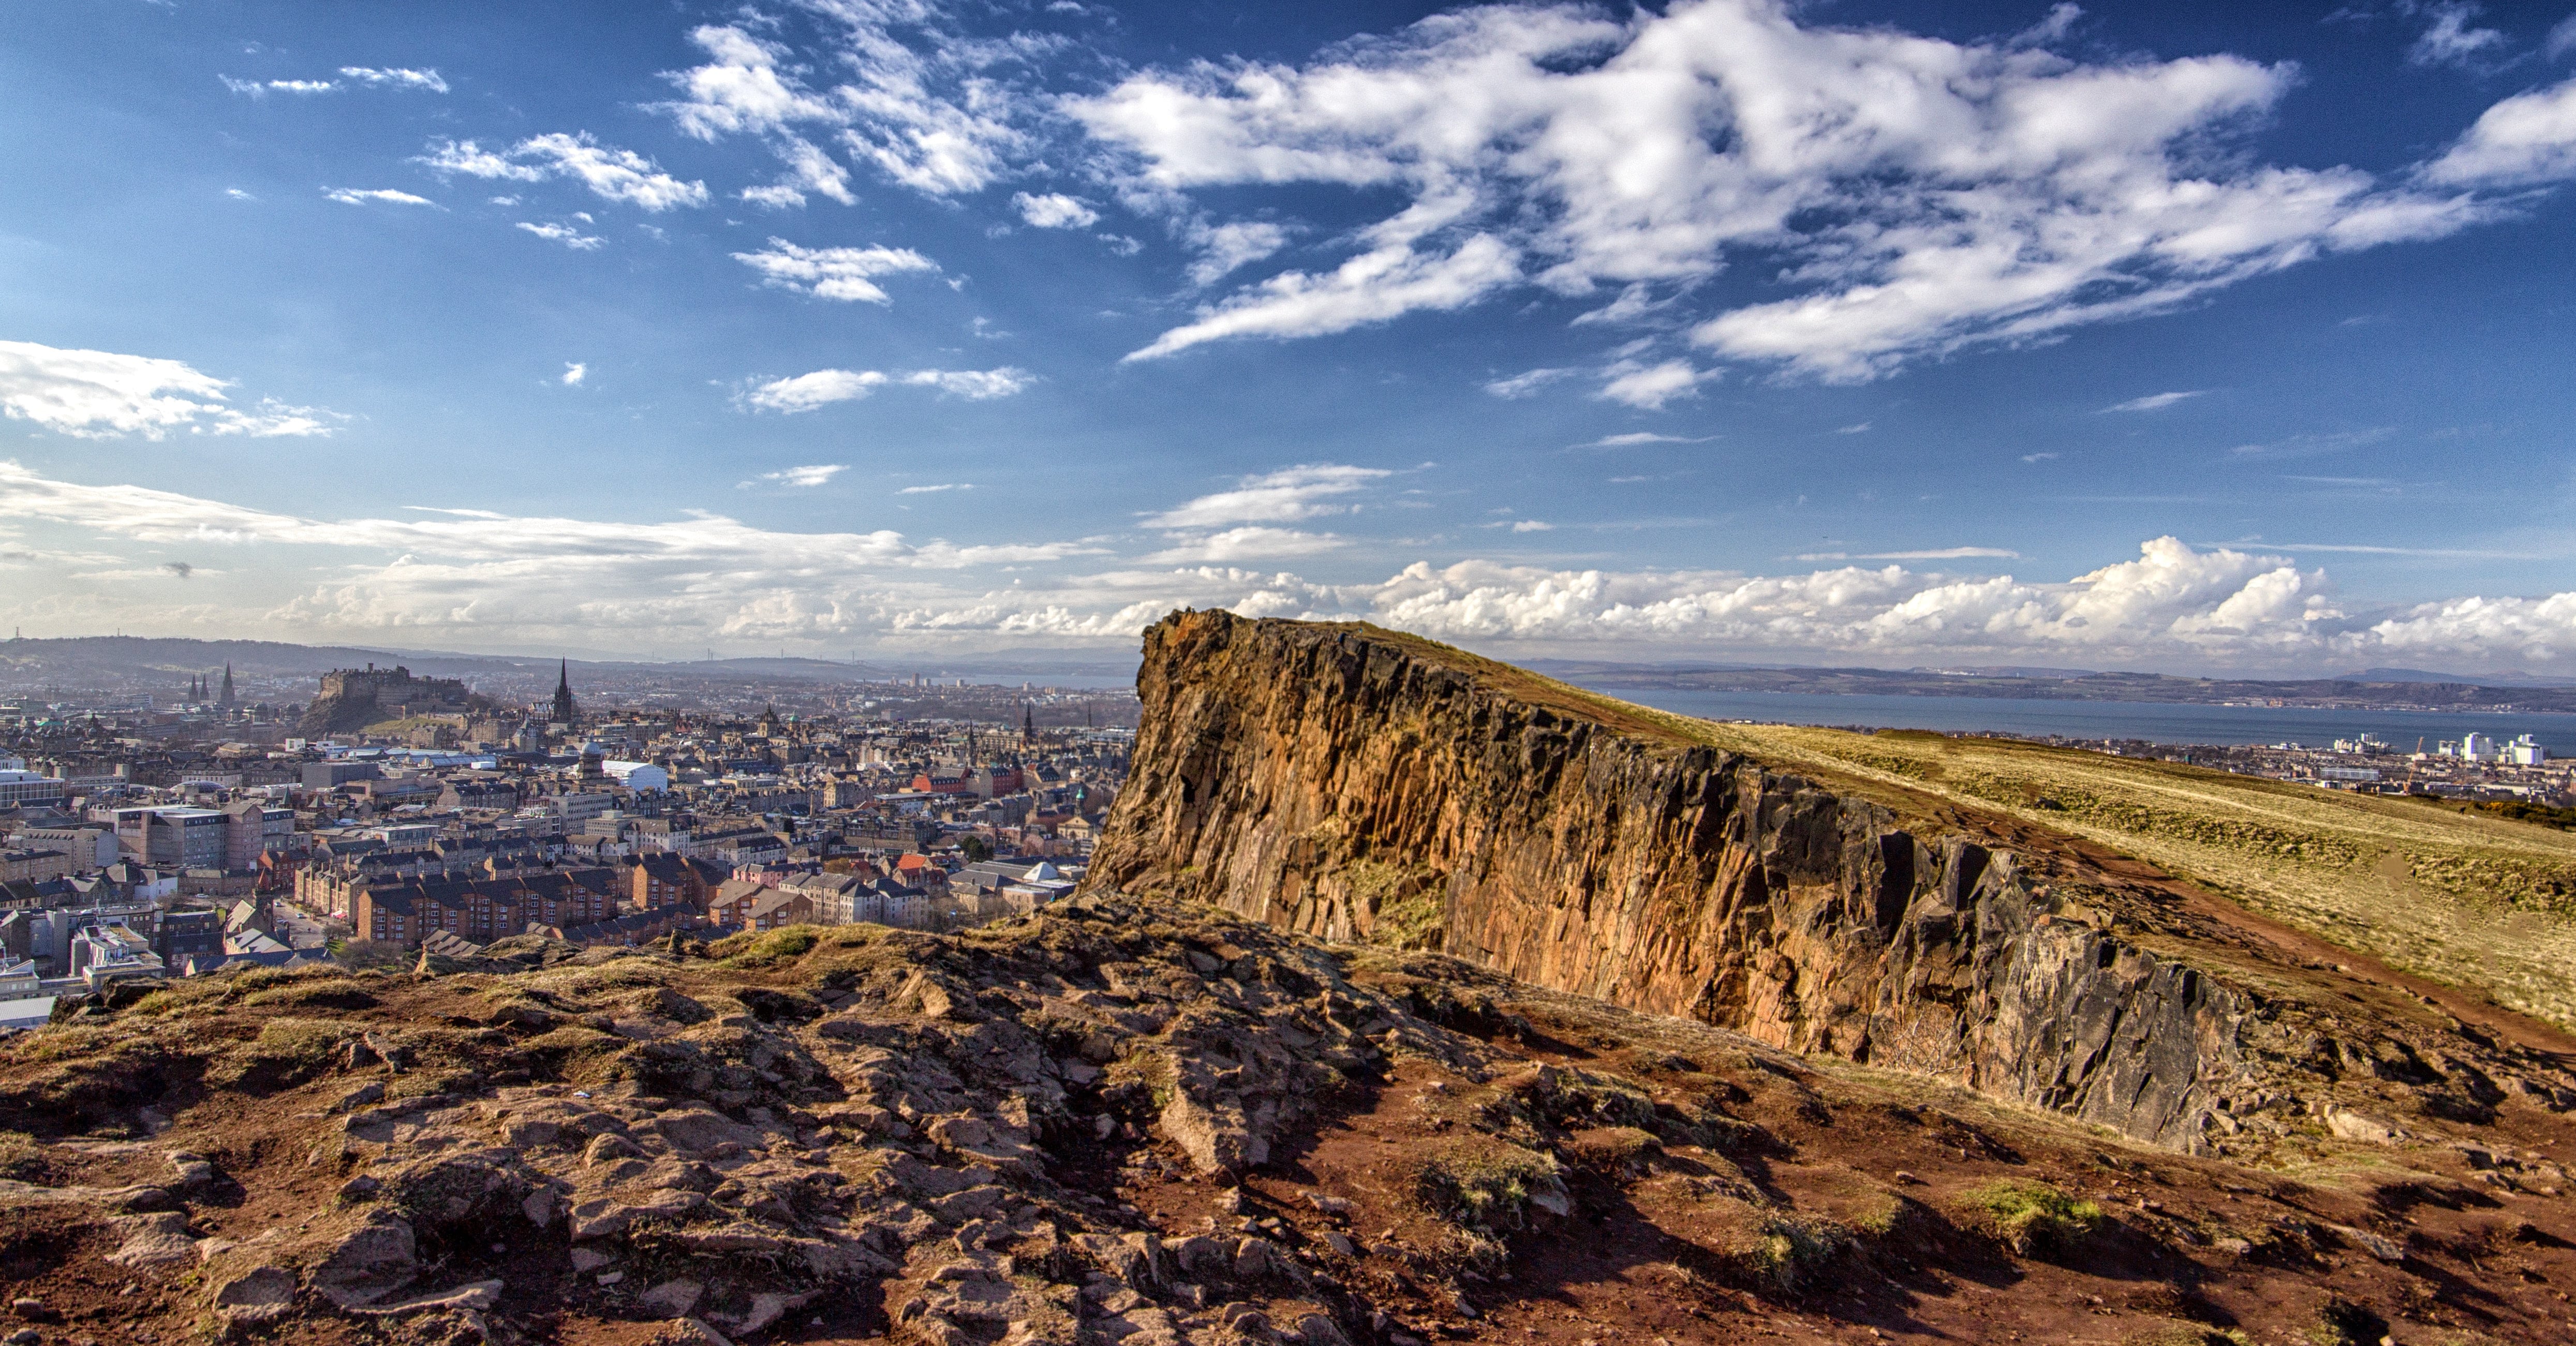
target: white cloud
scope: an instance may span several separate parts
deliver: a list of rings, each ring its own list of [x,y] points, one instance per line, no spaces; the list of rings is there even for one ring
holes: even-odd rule
[[[326,199],[346,204],[361,205],[373,202],[378,203],[431,206],[436,207],[435,202],[417,195],[393,189],[342,189],[326,189]]]
[[[1503,652],[1639,650],[1875,659],[1985,657],[2001,663],[2076,659],[2101,665],[2317,670],[2361,662],[2444,661],[2475,667],[2576,667],[2576,593],[2458,597],[2381,610],[2342,597],[2323,574],[2276,556],[2155,538],[2129,559],[2060,581],[1920,572],[1895,561],[1765,577],[1706,571],[1561,570],[1483,560],[1409,564],[1383,580],[1332,585],[1236,562],[1348,549],[1341,539],[1282,526],[1225,524],[1140,561],[1084,570],[1074,563],[1104,553],[1096,542],[977,545],[910,541],[898,532],[800,533],[763,530],[711,512],[662,522],[514,516],[478,509],[422,509],[418,518],[317,520],[136,486],[70,483],[0,460],[0,519],[86,530],[114,544],[186,548],[189,565],[206,570],[232,552],[241,583],[303,584],[315,565],[327,577],[305,590],[280,589],[250,609],[120,607],[121,614],[210,629],[349,634],[396,631],[489,647],[613,631],[626,641],[771,640],[857,641],[1070,639],[1120,645],[1176,606],[1225,607],[1248,614],[1367,620]],[[32,550],[0,557],[38,569],[76,555],[97,570],[165,580],[166,552],[120,556]],[[1289,499],[1208,512],[1291,512],[1317,501]],[[968,573],[982,566],[1020,566],[997,588]]]
[[[586,363],[578,362],[567,362],[564,371],[560,377],[560,384],[568,387],[579,386],[584,383],[588,372]]]
[[[1714,371],[1699,371],[1688,360],[1672,359],[1648,367],[1635,361],[1618,361],[1603,372],[1608,376],[1598,396],[1642,409],[1661,410],[1673,399],[1697,397],[1696,384],[1715,376]]]
[[[980,190],[1000,176],[1028,137],[1012,122],[1034,114],[1034,105],[1000,76],[1001,69],[1035,48],[1028,39],[971,40],[952,31],[939,8],[922,0],[851,0],[806,7],[834,30],[818,55],[843,81],[821,90],[808,83],[809,68],[789,47],[731,25],[704,25],[690,36],[709,57],[705,64],[665,75],[684,95],[679,101],[655,105],[689,134],[709,141],[736,134],[762,136],[787,160],[805,188],[849,198],[814,184],[818,173],[838,184],[845,170],[792,128],[809,125],[829,135],[855,160],[916,191],[939,197]]]
[[[1532,396],[1546,386],[1576,372],[1570,368],[1554,367],[1533,368],[1521,374],[1487,382],[1482,387],[1488,394],[1505,399],[1520,399]]]
[[[1720,438],[1716,435],[1689,437],[1653,432],[1638,431],[1614,434],[1572,447],[1590,449],[1622,448],[1657,443],[1705,443]]]
[[[1344,549],[1349,543],[1333,534],[1259,525],[1244,525],[1200,536],[1180,538],[1173,546],[1141,558],[1147,563],[1192,565],[1221,564],[1313,557]]]
[[[2481,11],[2481,6],[2468,0],[2452,0],[2448,3],[2435,3],[2426,8],[2434,20],[2408,49],[2408,62],[2421,66],[2474,66],[2482,56],[2508,45],[2508,38],[2497,29],[2468,27]]]
[[[653,161],[630,151],[598,144],[588,131],[574,134],[550,133],[525,139],[505,152],[484,151],[474,140],[437,140],[416,160],[442,175],[461,173],[479,178],[534,182],[553,177],[576,179],[602,199],[636,205],[650,213],[706,204],[710,195],[702,182],[680,180],[661,171]]]
[[[0,341],[0,414],[84,439],[133,434],[158,440],[172,430],[257,437],[330,435],[337,414],[265,399],[248,411],[225,404],[229,383],[174,360],[81,349],[56,348],[28,342]]]
[[[2491,106],[2444,154],[2424,168],[2422,177],[2433,186],[2509,188],[2564,181],[2576,175],[2576,79],[2517,95]]]
[[[975,489],[973,483],[939,483],[900,488],[895,494],[904,495],[931,494]]]
[[[414,160],[441,174],[462,173],[472,177],[533,182],[543,180],[547,174],[542,169],[515,161],[503,154],[483,149],[475,140],[433,140],[424,155],[416,156]]]
[[[2554,60],[2576,49],[2576,14],[2572,14],[2567,18],[2562,20],[2549,31],[2544,42],[2544,53],[2547,58]]]
[[[245,201],[255,201],[259,199],[253,194],[245,190],[237,188],[226,188],[225,195],[230,199]]]
[[[1024,221],[1033,227],[1050,229],[1069,228],[1087,228],[1099,222],[1099,213],[1075,197],[1058,193],[1036,195],[1026,192],[1014,193],[1012,202]]]
[[[550,222],[541,224],[521,221],[514,226],[547,241],[561,243],[573,250],[586,251],[599,249],[603,241],[600,237],[583,234],[571,226]]]
[[[218,76],[222,84],[232,92],[255,98],[261,98],[273,92],[297,95],[308,95],[335,91],[338,86],[332,81],[277,79],[264,81],[235,79],[228,76]]]
[[[985,371],[959,371],[925,370],[907,373],[899,380],[906,385],[934,387],[942,393],[976,401],[991,400],[1014,395],[1034,384],[1037,378],[1023,369],[1007,366]]]
[[[2232,142],[2264,122],[2298,77],[2294,68],[2221,55],[2090,63],[2049,50],[2056,27],[2000,42],[1957,43],[1894,30],[1801,24],[1810,10],[1769,0],[1686,0],[1625,19],[1573,5],[1495,5],[1442,13],[1391,36],[1353,38],[1302,67],[1247,60],[1141,72],[1063,107],[1105,147],[1130,198],[1188,216],[1193,192],[1318,185],[1405,197],[1400,212],[1351,236],[1356,254],[1340,269],[1289,273],[1237,291],[1137,353],[1149,357],[1228,337],[1303,337],[1469,303],[1526,282],[1572,297],[1620,287],[1600,318],[1643,316],[1734,264],[1780,276],[1788,297],[1699,317],[1691,338],[1719,356],[1839,381],[1880,377],[1914,360],[1980,345],[2045,341],[2079,326],[2166,311],[2225,286],[2327,253],[2440,236],[2495,216],[2506,204],[2342,169],[2282,168],[2249,161]],[[2449,171],[2468,173],[2471,145]]]
[[[936,263],[912,249],[877,246],[806,248],[772,237],[765,251],[733,254],[734,258],[762,273],[765,283],[823,298],[851,302],[891,303],[889,295],[871,279],[886,274],[940,270]]]
[[[1172,509],[1148,516],[1143,523],[1148,528],[1174,530],[1213,528],[1242,523],[1276,524],[1351,512],[1341,498],[1357,493],[1374,481],[1393,475],[1388,470],[1325,463],[1301,465],[1245,478],[1233,489],[1198,497]]]
[[[862,399],[887,381],[887,376],[880,371],[854,371],[839,369],[825,369],[764,383],[747,395],[746,401],[753,408],[792,414],[809,411],[838,402]]]
[[[1034,375],[1013,366],[983,371],[920,370],[894,375],[872,370],[824,369],[760,384],[741,399],[749,408],[793,414],[844,401],[860,400],[886,384],[933,388],[944,394],[975,401],[992,400],[1017,394],[1038,381]]]
[[[435,69],[353,67],[341,67],[339,75],[369,85],[407,89],[419,89],[443,94],[449,92],[449,86]]]
[[[2338,452],[2383,441],[2396,433],[2392,427],[2372,427],[2361,430],[2304,434],[2273,441],[2237,445],[2229,450],[2231,456],[2242,459],[2263,460],[2308,457]]]
[[[1555,525],[1536,519],[1522,519],[1511,522],[1509,526],[1512,532],[1520,533],[1552,531]]]
[[[845,464],[819,464],[798,466],[756,475],[753,479],[738,483],[738,488],[747,489],[763,485],[797,489],[808,489],[823,486],[849,467]]]
[[[1840,435],[1855,435],[1867,433],[1873,428],[1871,422],[1865,421],[1836,428],[1833,433]]]
[[[1202,308],[1197,321],[1166,332],[1150,344],[1124,357],[1131,361],[1167,356],[1200,344],[1240,336],[1295,337],[1317,335],[1390,320],[1408,312],[1462,308],[1519,276],[1514,250],[1489,234],[1470,236],[1446,256],[1425,255],[1396,242],[1353,258],[1331,273],[1285,272],[1214,306]]]
[[[1800,554],[1792,558],[1799,561],[1901,560],[1935,560],[1985,558],[2019,559],[2020,553],[2007,549],[1973,546],[1951,547],[1953,548],[1869,553],[1822,552]]]
[[[1240,221],[1211,226],[1195,221],[1185,232],[1185,238],[1200,254],[1187,270],[1193,285],[1207,286],[1235,270],[1271,256],[1285,246],[1290,234],[1285,226],[1267,221]]]
[[[2139,412],[2158,410],[2192,398],[2204,395],[2205,390],[2171,391],[2142,396],[2101,409],[2106,413]]]

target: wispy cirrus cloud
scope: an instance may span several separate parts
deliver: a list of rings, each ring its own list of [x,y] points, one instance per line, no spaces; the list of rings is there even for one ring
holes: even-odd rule
[[[2009,549],[1974,546],[1962,546],[1949,548],[1852,553],[1838,551],[1802,553],[1789,558],[1801,562],[1880,560],[1908,561],[1993,558],[1998,559],[2019,559],[2021,554]]]
[[[1658,432],[1637,431],[1612,434],[1571,447],[1578,449],[1613,449],[1663,443],[1690,444],[1711,442],[1721,437],[1716,435],[1698,436],[1681,436]]]
[[[848,464],[818,464],[799,466],[763,473],[737,484],[737,489],[750,489],[765,486],[799,489],[810,489],[828,484],[834,477],[848,470]]]
[[[2103,413],[2127,413],[2159,410],[2205,394],[2205,390],[2169,391],[2143,396],[2102,408]]]
[[[428,91],[443,94],[449,92],[449,86],[435,68],[384,68],[347,66],[338,70],[341,77],[369,86]]]
[[[388,204],[429,206],[435,209],[444,209],[435,202],[415,194],[394,189],[361,189],[340,188],[325,190],[325,197],[332,201],[351,205]]]

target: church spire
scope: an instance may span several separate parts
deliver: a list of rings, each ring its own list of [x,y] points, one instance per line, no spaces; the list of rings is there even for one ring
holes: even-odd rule
[[[579,717],[579,710],[569,685],[568,660],[564,660],[560,665],[558,686],[554,692],[551,718],[568,726],[576,724]]]
[[[236,694],[231,664],[227,661],[224,671],[217,702],[218,708],[230,710],[236,706]]]

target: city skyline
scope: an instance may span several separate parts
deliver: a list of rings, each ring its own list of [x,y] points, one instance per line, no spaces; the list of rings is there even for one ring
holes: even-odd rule
[[[13,192],[0,221],[0,619],[35,636],[129,633],[488,652],[916,658],[1028,648],[1119,651],[1172,606],[1376,621],[1509,656],[2051,665],[2189,672],[2576,671],[2567,433],[2576,17],[2541,7],[2409,3],[2240,14],[2223,7],[1677,4],[1665,9],[1303,6],[1273,15],[1079,3],[961,6],[814,0],[765,8],[441,7],[434,13],[183,4],[32,14],[0,49]]]

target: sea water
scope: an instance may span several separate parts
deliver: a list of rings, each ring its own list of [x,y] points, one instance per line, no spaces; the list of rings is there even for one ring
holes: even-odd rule
[[[2503,742],[2528,732],[2554,756],[2576,756],[2576,714],[2355,710],[1979,697],[1741,692],[1595,686],[1604,694],[1671,712],[1704,718],[1835,726],[1999,733],[2034,738],[2133,739],[2172,744],[2242,745],[2293,742],[2316,749],[2367,734],[2404,753],[2476,732]]]

